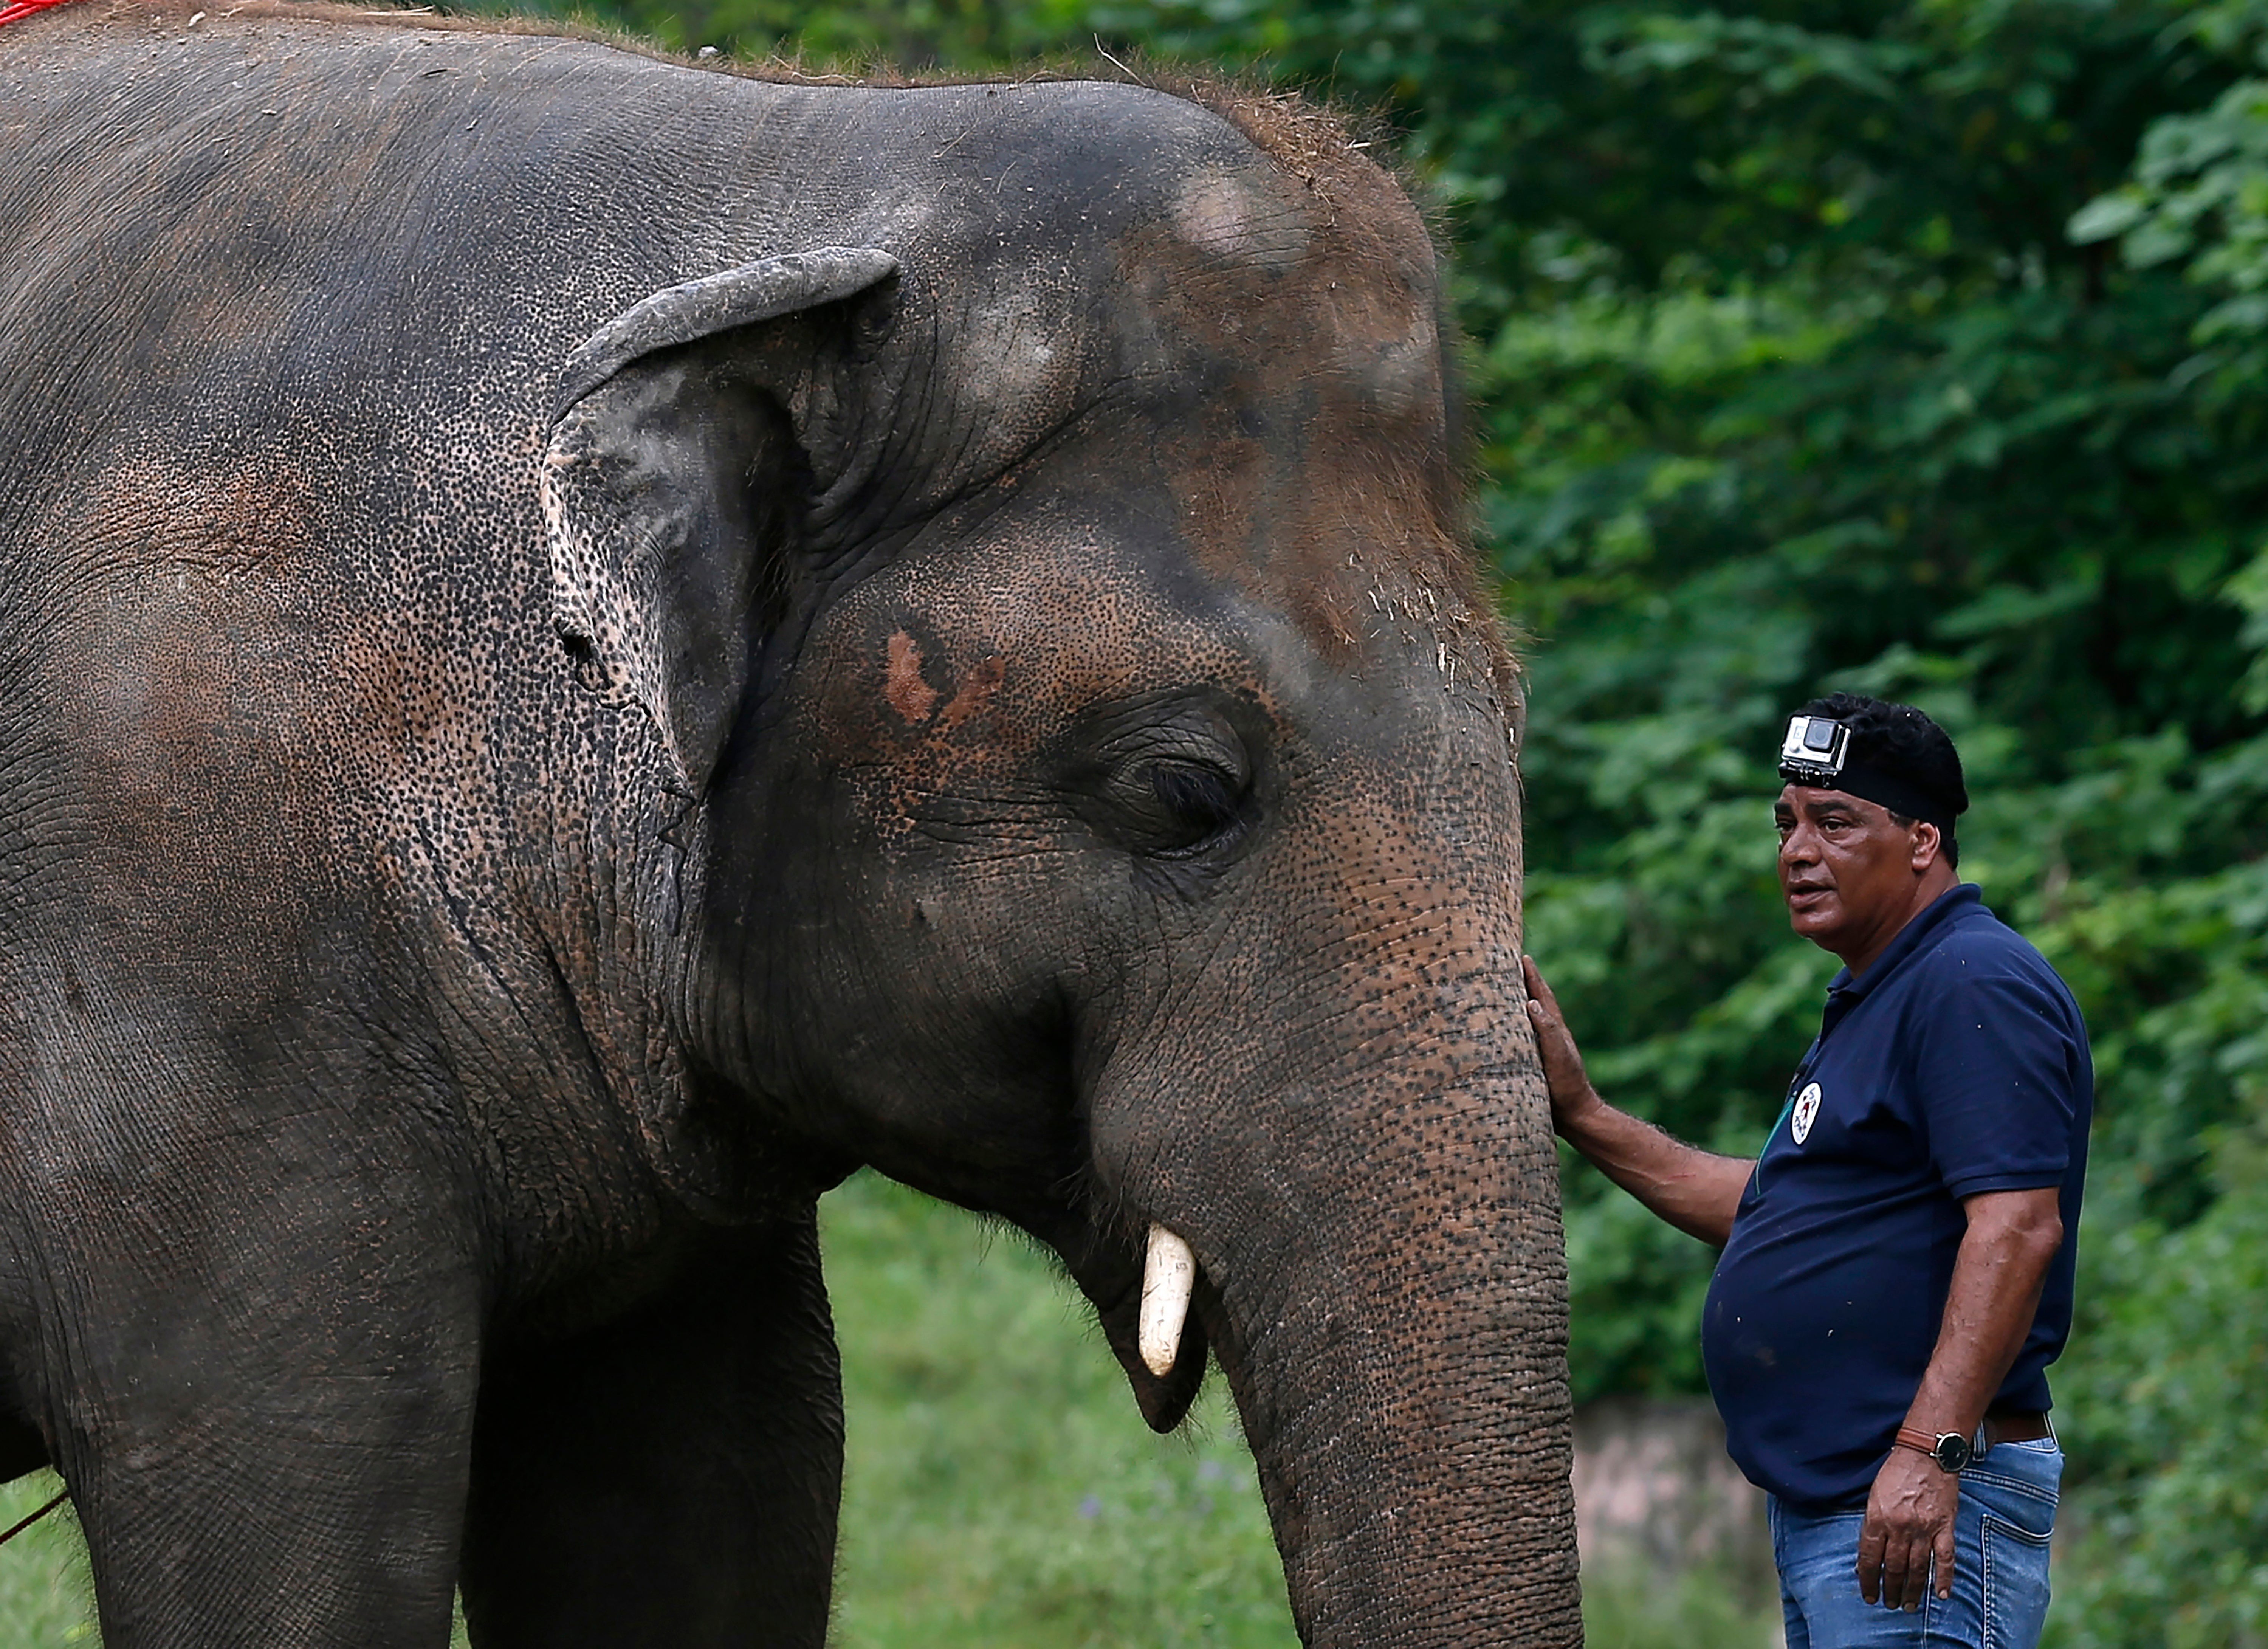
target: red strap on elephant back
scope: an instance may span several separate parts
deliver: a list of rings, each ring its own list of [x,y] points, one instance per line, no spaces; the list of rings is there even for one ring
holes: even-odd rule
[[[64,0],[10,0],[9,4],[0,4],[0,25],[4,25],[64,3]]]

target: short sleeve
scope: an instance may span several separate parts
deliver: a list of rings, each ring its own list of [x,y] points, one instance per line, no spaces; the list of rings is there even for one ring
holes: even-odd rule
[[[1941,1182],[1956,1199],[1997,1190],[2036,1189],[2060,1184],[2070,1167],[2083,1050],[2076,1040],[2067,998],[2049,982],[2011,969],[2006,959],[1956,953],[1940,955],[1936,990],[1930,991],[1917,1030],[1914,1080],[1926,1123],[1931,1161]]]

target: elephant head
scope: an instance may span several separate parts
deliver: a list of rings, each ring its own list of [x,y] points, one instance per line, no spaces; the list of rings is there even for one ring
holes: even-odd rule
[[[761,1135],[841,1168],[855,1162],[1020,1226],[1052,1248],[1091,1299],[1151,1424],[1175,1425],[1217,1351],[1256,1452],[1301,1630],[1313,1644],[1379,1645],[1576,1641],[1564,1269],[1549,1118],[1520,996],[1518,681],[1461,545],[1432,245],[1400,189],[1312,116],[1118,87],[928,90],[923,144],[959,133],[950,172],[878,150],[863,191],[774,231],[770,251],[644,297],[590,337],[564,373],[543,474],[562,630],[591,685],[624,704],[654,784],[681,799],[679,898],[666,987],[686,1046]]]

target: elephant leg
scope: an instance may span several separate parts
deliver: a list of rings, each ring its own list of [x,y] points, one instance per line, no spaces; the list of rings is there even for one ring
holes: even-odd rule
[[[18,1373],[21,1358],[20,1348],[31,1336],[25,1317],[25,1282],[8,1233],[0,1233],[0,1298],[16,1309],[0,1308],[0,1483],[6,1483],[50,1464],[48,1444],[37,1424],[36,1410],[26,1400],[26,1389]],[[0,1177],[0,1196],[8,1193],[5,1177]],[[0,1150],[5,1150],[8,1143],[0,1136]]]
[[[819,1261],[814,1215],[777,1226],[714,1233],[659,1292],[593,1331],[493,1350],[483,1371],[460,1580],[468,1622],[477,1649],[821,1645],[826,1632],[840,1488],[843,1428],[839,1363]]]
[[[435,1148],[424,1110],[331,1086],[320,1104],[296,1086],[219,1091],[148,1063],[107,1084],[77,1065],[70,1088],[0,1085],[0,1218],[6,1218],[8,1410],[35,1427],[70,1491],[88,1549],[106,1649],[445,1649],[478,1387],[483,1286],[476,1205],[449,1155]],[[145,1045],[211,1063],[191,1036],[144,1029]]]
[[[80,1355],[60,1351],[45,1373],[64,1474],[88,1543],[103,1641],[108,1649],[442,1649],[446,1643],[477,1387],[479,1286],[472,1271],[446,1278],[420,1264],[405,1277],[344,1293],[301,1275],[305,1298],[269,1292],[252,1318],[239,1296],[180,1294],[159,1303],[144,1295],[99,1326],[79,1323]]]
[[[49,1464],[45,1441],[35,1425],[13,1414],[0,1414],[0,1483],[11,1482]]]

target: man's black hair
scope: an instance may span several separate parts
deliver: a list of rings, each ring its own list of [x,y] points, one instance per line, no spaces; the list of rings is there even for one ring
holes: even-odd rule
[[[1957,868],[1959,851],[1952,819],[1970,806],[1961,761],[1950,737],[1926,713],[1910,705],[1896,704],[1858,694],[1837,693],[1809,700],[1797,714],[1835,720],[1849,729],[1848,762],[1875,769],[1925,793],[1939,805],[1941,851],[1949,868]],[[1902,827],[1913,823],[1912,817],[1892,809],[1891,817]]]

